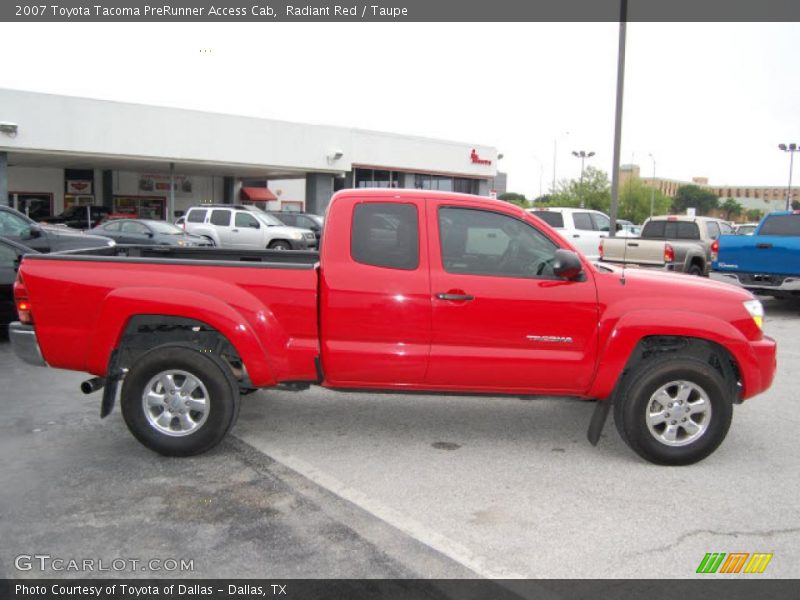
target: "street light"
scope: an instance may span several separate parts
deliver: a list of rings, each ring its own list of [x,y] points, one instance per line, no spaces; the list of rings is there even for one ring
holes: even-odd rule
[[[785,209],[788,211],[791,207],[791,192],[792,182],[793,160],[794,153],[798,151],[798,146],[794,143],[789,144],[779,144],[779,149],[790,154],[790,161],[789,176],[786,199],[786,205]]]
[[[580,208],[584,208],[585,206],[583,190],[584,166],[586,158],[590,158],[596,154],[592,151],[588,152],[581,150],[579,151],[572,151],[573,155],[581,159],[581,166],[580,185],[581,193]]]
[[[647,155],[652,159],[653,165],[653,174],[651,182],[651,194],[650,213],[650,217],[653,217],[654,211],[654,204],[655,188],[656,182],[655,184],[656,172],[656,161],[653,155],[651,153]]]
[[[569,131],[565,131],[563,134],[555,138],[553,144],[553,173],[552,188],[551,193],[554,194],[556,193],[557,157],[557,141],[562,137],[569,135]]]

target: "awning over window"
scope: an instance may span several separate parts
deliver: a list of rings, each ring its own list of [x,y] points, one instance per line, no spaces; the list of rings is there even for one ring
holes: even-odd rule
[[[249,187],[241,187],[241,196],[243,201],[274,201],[279,198],[267,188]]]

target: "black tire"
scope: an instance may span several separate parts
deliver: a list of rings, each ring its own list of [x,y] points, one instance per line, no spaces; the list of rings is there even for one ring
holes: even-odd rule
[[[703,270],[701,266],[696,263],[692,263],[689,267],[687,274],[694,276],[704,276]]]
[[[732,419],[732,386],[728,384],[719,372],[706,362],[698,358],[673,355],[666,355],[644,361],[625,377],[619,393],[614,400],[614,414],[615,424],[624,442],[641,457],[655,464],[676,466],[693,464],[709,456],[722,442],[726,436]],[[698,403],[702,392],[706,395],[710,405],[708,415],[684,413],[684,406],[671,408],[664,404],[662,412],[671,417],[662,430],[660,423],[652,428],[648,424],[648,415],[651,408],[659,405],[654,399],[656,393],[663,387],[678,381],[688,382],[696,388],[686,402],[687,407],[692,397]],[[700,422],[702,433],[689,434],[688,423],[681,425],[681,419],[695,420],[695,427]],[[670,427],[679,434],[672,442],[683,445],[671,445],[662,438]],[[671,396],[678,387],[666,387],[665,393]],[[692,441],[692,435],[698,436]]]
[[[290,250],[291,246],[288,241],[282,240],[276,240],[269,243],[268,249],[277,250]]]
[[[224,362],[219,358],[179,344],[171,344],[157,347],[141,355],[126,374],[121,393],[121,408],[124,419],[133,436],[149,449],[166,456],[188,456],[200,454],[213,448],[224,438],[235,422],[239,411],[239,391],[237,382]],[[150,421],[159,418],[158,407],[148,412],[144,406],[144,395],[156,376],[171,370],[188,373],[202,384],[203,401],[207,407],[206,417],[196,428],[188,433],[166,433]],[[177,415],[170,423],[169,428],[174,425],[179,432],[181,425]],[[203,414],[186,409],[187,418]]]

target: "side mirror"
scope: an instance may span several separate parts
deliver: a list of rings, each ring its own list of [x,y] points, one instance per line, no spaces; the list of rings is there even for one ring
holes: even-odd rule
[[[616,231],[621,231],[623,230],[623,226],[621,224],[617,223],[616,226]]]
[[[151,239],[154,238],[154,233],[149,231],[146,234],[147,237]]]
[[[552,266],[554,274],[559,277],[568,280],[577,280],[583,273],[583,266],[577,254],[571,251],[562,249],[556,250]]]
[[[260,224],[257,222],[253,223],[252,221],[249,226],[254,229],[260,229]]]
[[[22,239],[34,239],[38,238],[42,236],[42,231],[38,224],[32,224],[29,228],[27,234]]]

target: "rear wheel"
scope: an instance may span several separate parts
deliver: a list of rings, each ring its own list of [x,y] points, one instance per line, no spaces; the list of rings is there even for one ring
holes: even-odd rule
[[[269,243],[268,249],[277,250],[290,250],[291,248],[290,244],[286,241],[282,240],[276,240]]]
[[[723,441],[728,431],[732,417],[731,387],[717,370],[700,358],[666,355],[643,362],[628,376],[614,402],[615,424],[623,440],[640,456],[653,463],[664,465],[687,465],[700,461],[712,453]]]
[[[689,267],[689,268],[687,272],[689,275],[696,276],[703,276],[703,270],[701,266],[700,265],[696,263],[692,263]]]
[[[121,406],[124,419],[130,431],[143,445],[161,454],[171,456],[190,456],[210,450],[222,440],[235,422],[239,405],[239,390],[235,380],[223,361],[212,355],[178,345],[166,345],[148,351],[137,360],[125,377],[121,395]]]

